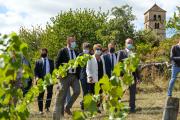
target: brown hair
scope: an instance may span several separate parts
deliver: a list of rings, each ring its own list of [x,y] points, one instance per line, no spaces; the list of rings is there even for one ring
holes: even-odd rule
[[[46,48],[42,48],[41,51],[46,51],[46,53],[48,53],[48,49]]]

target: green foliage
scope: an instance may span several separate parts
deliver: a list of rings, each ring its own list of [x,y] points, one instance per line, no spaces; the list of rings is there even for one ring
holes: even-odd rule
[[[61,12],[56,16],[51,18],[51,21],[48,23],[47,24],[44,36],[48,36],[42,45],[48,48],[52,57],[54,57],[60,48],[61,48],[66,45],[66,40],[67,36],[72,35],[73,35],[76,37],[76,41],[78,46],[77,48],[79,51],[83,42],[88,42],[92,44],[98,43],[102,43],[103,41],[103,39],[97,36],[104,36],[102,33],[101,29],[105,29],[103,28],[107,26],[106,25],[107,13],[101,11],[96,11],[89,9],[79,9],[73,10],[69,9],[71,10],[65,12]]]
[[[6,35],[1,35],[0,37],[1,45],[0,58],[2,62],[1,61],[0,74],[0,92],[1,90],[0,99],[0,119],[8,119],[12,120],[17,119],[24,119],[28,117],[29,115],[29,113],[26,106],[26,103],[22,102],[23,98],[23,94],[21,89],[25,79],[29,78],[32,74],[30,72],[32,71],[27,67],[27,65],[22,65],[22,56],[23,54],[26,55],[27,49],[27,44],[21,42],[18,36],[14,33],[13,33],[8,36]],[[19,78],[21,71],[24,73],[24,76],[22,76],[22,79]],[[30,74],[27,74],[27,70],[29,73]]]
[[[97,112],[97,102],[93,97],[92,95],[86,95],[84,98],[84,109],[89,112],[92,113]]]
[[[73,119],[76,120],[85,120],[85,118],[84,114],[80,111],[75,111],[73,114]]]
[[[42,36],[44,33],[43,29],[39,26],[36,27],[32,27],[32,29],[27,29],[23,27],[20,28],[19,32],[19,36],[22,41],[23,42],[27,44],[28,46],[28,52],[26,52],[27,54],[28,57],[29,55],[29,59],[32,63],[33,66],[35,62],[39,57],[39,51],[42,47],[42,44],[44,40],[43,41],[43,36]]]
[[[90,55],[79,56],[76,60],[70,61],[62,66],[59,67],[59,69],[55,69],[52,76],[49,74],[46,75],[43,80],[41,79],[38,80],[36,85],[33,86],[24,97],[22,91],[25,80],[30,77],[33,78],[32,73],[32,72],[29,67],[22,62],[22,56],[26,57],[28,49],[28,45],[22,42],[19,38],[14,32],[10,35],[0,36],[1,46],[3,48],[0,52],[1,67],[0,68],[0,119],[5,119],[16,120],[27,119],[29,116],[29,111],[27,107],[30,103],[34,102],[35,99],[39,94],[40,93],[45,90],[48,85],[57,83],[57,79],[59,76],[64,77],[66,76],[65,72],[66,72],[71,68],[75,68],[79,66],[83,66],[91,57]],[[7,42],[7,44],[4,43]]]
[[[127,37],[135,38],[135,42],[137,43],[136,48],[140,56],[141,60],[146,61],[146,60],[165,61],[169,59],[169,53],[171,46],[177,42],[176,38],[180,38],[178,34],[172,38],[162,41],[150,31],[140,31],[135,34],[134,27],[132,21],[136,18],[132,13],[132,8],[127,5],[123,5],[125,6],[112,8],[111,13],[112,17],[109,21],[108,18],[109,12],[96,11],[88,9],[84,9],[70,10],[66,12],[61,12],[56,16],[51,18],[51,22],[47,23],[46,28],[43,30],[40,26],[34,27],[32,30],[21,27],[19,37],[14,33],[7,35],[0,35],[0,112],[0,119],[11,119],[9,120],[27,119],[30,113],[27,106],[35,100],[39,93],[46,89],[48,85],[57,83],[59,77],[64,78],[67,74],[67,72],[70,68],[83,67],[92,56],[86,55],[77,57],[76,60],[72,60],[65,64],[54,70],[52,76],[49,74],[45,76],[44,80],[39,79],[36,86],[35,84],[24,97],[22,91],[22,86],[27,78],[33,77],[33,74],[27,65],[22,64],[22,56],[29,57],[33,62],[39,57],[39,49],[44,47],[48,48],[50,57],[54,58],[58,50],[66,44],[66,37],[69,35],[75,35],[78,43],[78,49],[80,49],[82,42],[87,41],[92,44],[101,43],[105,46],[109,41],[113,40],[117,43],[118,48],[122,48],[124,41]],[[115,67],[112,75],[110,79],[105,75],[100,81],[95,84],[95,95],[87,95],[84,99],[85,111],[75,111],[73,114],[73,119],[80,120],[95,117],[97,113],[97,103],[99,103],[102,97],[102,104],[105,112],[108,116],[109,119],[124,119],[127,114],[125,107],[118,99],[123,97],[124,92],[133,82],[132,72],[134,72],[138,66],[139,60],[135,54],[133,54],[123,62],[118,63]],[[167,27],[176,29],[177,33],[179,33],[180,28],[179,26],[180,22],[179,15],[179,6],[178,11],[167,23]],[[19,73],[22,69],[22,74],[21,78],[18,78]],[[100,90],[102,90],[103,94],[99,94]],[[124,76],[120,76],[122,72]]]
[[[52,80],[52,83],[56,83],[57,82],[57,78],[61,78],[59,77],[63,78],[67,76],[67,72],[70,68],[83,67],[85,64],[86,66],[87,61],[92,58],[91,57],[91,56],[87,54],[82,55],[84,56],[78,56],[75,60],[71,60],[67,63],[63,63],[65,64],[59,66],[59,68],[54,70],[53,73],[52,78],[55,80]]]
[[[133,80],[132,72],[134,72],[137,68],[139,63],[139,59],[137,58],[136,54],[132,54],[128,57],[130,58],[125,59],[124,62],[117,63],[113,71],[113,73],[110,79],[109,79],[107,75],[104,75],[102,79],[101,79],[96,83],[95,84],[95,95],[91,95],[89,94],[84,97],[84,104],[85,110],[84,112],[80,112],[80,111],[74,113],[73,118],[74,119],[79,118],[86,119],[93,118],[91,117],[96,118],[97,110],[97,103],[101,102],[102,103],[105,114],[107,114],[109,119],[125,119],[125,118],[127,115],[127,110],[122,102],[119,101],[119,98],[122,98],[125,91],[126,90],[127,90],[129,85],[133,84],[134,78]],[[103,91],[100,95],[99,92],[101,90]],[[124,75],[122,77],[121,75],[122,71]]]
[[[109,27],[110,31],[112,31],[114,34],[115,35],[115,39],[114,39],[117,44],[118,42],[117,46],[118,48],[122,48],[124,46],[125,40],[126,39],[129,37],[132,38],[134,37],[134,32],[135,32],[134,28],[134,24],[131,22],[135,20],[135,16],[132,13],[132,7],[131,7],[128,5],[124,5],[120,7],[113,7],[111,11],[112,14],[113,15],[111,16],[115,18],[110,19],[109,23]]]
[[[167,28],[174,28],[176,31],[178,35],[180,32],[180,8],[178,5],[177,7],[177,12],[174,13],[173,17],[171,17],[167,23]]]
[[[68,62],[58,68],[54,70],[52,76],[48,73],[44,78],[44,80],[40,79],[38,80],[36,85],[33,86],[25,96],[23,96],[22,87],[17,86],[17,83],[23,83],[25,79],[30,77],[32,73],[27,66],[23,65],[21,61],[22,55],[26,55],[27,49],[28,48],[27,44],[24,44],[14,32],[9,36],[7,36],[8,41],[8,45],[1,52],[0,58],[3,60],[3,64],[0,69],[0,83],[1,81],[0,88],[0,119],[27,119],[30,113],[27,107],[29,104],[33,102],[40,92],[44,91],[48,85],[58,83],[57,78],[61,77],[65,77],[67,72],[71,68],[75,68],[80,66],[83,67],[92,56],[85,54],[84,56],[80,56],[75,59]],[[127,87],[123,87],[132,84],[132,74],[136,69],[139,62],[134,53],[122,63],[118,63],[115,67],[112,77],[109,79],[107,75],[103,76],[103,77],[95,86],[96,95],[90,95],[85,96],[84,101],[85,112],[76,111],[73,115],[73,119],[77,119],[77,120],[95,117],[97,113],[97,103],[101,102],[99,98],[102,98],[102,103],[105,109],[106,114],[108,114],[110,118],[124,118],[125,116],[124,105],[117,99],[123,97],[123,94]],[[18,78],[18,72],[21,68],[23,72],[22,77]],[[123,72],[124,76],[122,78],[118,72]],[[99,95],[100,88],[104,92]],[[4,41],[4,37],[1,37],[1,41]],[[119,112],[114,112],[116,108]],[[4,42],[1,42],[3,47]],[[117,82],[112,82],[114,80]]]
[[[77,49],[80,50],[81,47],[83,42],[88,42],[92,44],[100,43],[104,46],[108,46],[106,45],[111,41],[112,41],[116,42],[118,47],[122,47],[124,43],[124,40],[128,37],[133,37],[134,35],[134,26],[132,22],[135,18],[135,17],[132,13],[132,8],[127,5],[125,5],[121,7],[114,7],[111,12],[112,17],[109,21],[109,17],[110,13],[101,11],[101,9],[98,11],[93,10],[89,9],[82,9],[70,10],[63,12],[62,11],[56,16],[51,18],[49,23],[48,21],[44,30],[40,26],[32,27],[32,29],[27,29],[23,27],[19,30],[19,35],[22,40],[29,45],[29,55],[33,62],[32,61],[33,64],[38,57],[39,55],[39,49],[44,47],[48,49],[49,53],[49,57],[53,59],[56,57],[57,53],[62,47],[66,46],[66,40],[67,36],[72,35],[76,36],[77,45],[78,45]]]

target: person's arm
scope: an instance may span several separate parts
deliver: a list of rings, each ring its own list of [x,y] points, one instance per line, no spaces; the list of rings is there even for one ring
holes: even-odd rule
[[[180,60],[180,57],[173,57],[173,60]]]
[[[36,78],[39,77],[39,66],[40,68],[39,63],[37,60],[35,64],[34,73]]]
[[[35,83],[36,85],[39,78],[39,73],[40,75],[39,71],[40,72],[39,68],[40,66],[39,61],[36,61],[34,71],[35,77],[33,81],[34,86],[35,85]]]
[[[125,60],[124,51],[120,50],[117,54],[118,60],[117,62],[123,62],[124,58]]]
[[[57,68],[58,70],[59,66],[63,63],[64,54],[63,56],[64,51],[63,53],[64,50],[62,49],[60,50],[59,51],[55,61],[55,68]]]
[[[86,69],[87,77],[87,82],[90,83],[93,81],[93,80],[92,75],[93,77],[92,73],[93,75],[92,70],[92,66],[91,62],[93,61],[89,60],[87,63]]]
[[[134,73],[134,76],[138,84],[139,83],[141,82],[140,71],[140,66],[138,66],[138,67]]]
[[[80,79],[80,75],[81,67],[79,64],[76,69],[76,75],[78,79]],[[80,54],[76,52],[76,59],[79,55],[80,57]]]
[[[51,60],[51,75],[53,73],[54,67],[54,60]]]

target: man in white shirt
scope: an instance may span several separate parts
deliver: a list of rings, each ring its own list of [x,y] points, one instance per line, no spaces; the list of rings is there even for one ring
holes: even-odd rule
[[[61,79],[60,80],[60,89],[58,91],[56,98],[55,106],[54,110],[53,117],[54,120],[58,120],[64,117],[64,110],[67,114],[72,115],[71,110],[70,110],[72,106],[78,97],[80,93],[79,73],[79,68],[75,68],[77,69],[69,69],[68,73],[67,71],[67,76]],[[68,63],[70,60],[75,59],[78,55],[78,53],[74,50],[76,46],[75,37],[70,36],[70,37],[67,38],[67,47],[61,49],[58,54],[56,60],[55,65],[58,70],[59,66],[65,64],[63,63]],[[65,107],[64,109],[65,101],[66,97],[68,93],[68,91],[70,87],[73,89],[73,93]]]

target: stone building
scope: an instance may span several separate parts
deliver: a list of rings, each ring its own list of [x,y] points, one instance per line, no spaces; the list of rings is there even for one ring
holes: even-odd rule
[[[153,30],[155,33],[163,39],[165,39],[166,35],[165,23],[166,17],[166,11],[159,7],[158,5],[154,4],[149,10],[144,13],[144,22],[145,20],[144,25],[145,29]]]

